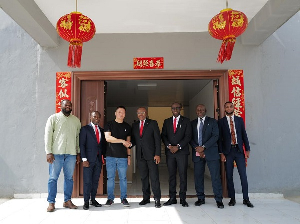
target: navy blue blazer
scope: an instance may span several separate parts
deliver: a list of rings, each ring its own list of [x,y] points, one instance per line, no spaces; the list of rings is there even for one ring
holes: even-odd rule
[[[202,131],[202,143],[205,147],[205,152],[204,150],[206,160],[216,160],[220,159],[220,157],[218,149],[218,145],[219,131],[217,121],[213,118],[206,116],[205,119]],[[200,157],[196,155],[195,147],[199,146],[198,141],[198,130],[197,128],[198,118],[192,121],[191,120],[192,132],[192,138],[190,142],[190,144],[192,148],[192,158],[193,162],[198,162],[200,159]]]
[[[153,160],[153,159],[155,155],[160,156],[161,156],[161,140],[159,128],[157,122],[158,121],[152,120],[147,118],[145,121],[143,131],[142,133],[142,137],[140,137],[140,122],[139,120],[132,124],[132,136],[131,141],[133,146],[137,145],[136,146],[137,159],[141,159],[142,158],[142,154],[145,160]]]
[[[230,129],[226,116],[225,116],[218,121],[219,129],[219,151],[220,153],[224,153],[225,155],[229,154],[231,147],[231,136]],[[247,135],[245,128],[244,122],[242,118],[237,116],[234,116],[235,127],[236,131],[238,148],[242,153],[243,151],[243,143],[245,147],[245,151],[250,151],[250,147]]]
[[[171,154],[170,150],[166,147],[169,145],[176,146],[178,143],[181,147],[181,149],[180,149],[175,153],[182,154],[189,154],[189,143],[192,137],[190,121],[189,119],[180,115],[180,118],[178,122],[176,131],[174,134],[173,125],[173,117],[171,117],[167,119],[165,119],[162,130],[162,135],[161,133],[162,140],[165,146],[165,150],[166,154]]]
[[[95,162],[97,158],[101,161],[101,158],[102,154],[105,158],[106,152],[106,144],[107,144],[104,133],[102,128],[99,127],[100,129],[101,136],[100,143],[98,144],[94,130],[91,124],[82,127],[80,131],[79,138],[79,142],[81,158],[86,158],[90,162]],[[99,152],[99,156],[98,158],[97,156]]]

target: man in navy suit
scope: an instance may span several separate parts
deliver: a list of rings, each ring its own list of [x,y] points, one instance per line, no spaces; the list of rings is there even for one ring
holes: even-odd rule
[[[220,175],[220,156],[218,150],[218,143],[219,131],[217,121],[213,118],[206,116],[206,109],[203,104],[199,104],[196,108],[196,113],[198,118],[191,122],[192,130],[192,138],[190,142],[192,149],[192,159],[194,163],[194,174],[195,188],[197,195],[198,199],[195,203],[196,206],[201,206],[199,205],[205,204],[204,183],[204,178],[205,166],[206,162],[210,172],[213,190],[218,208],[224,208],[222,201],[222,187]]]
[[[150,176],[152,190],[154,195],[155,205],[156,209],[161,207],[160,201],[161,195],[158,166],[160,162],[161,150],[161,140],[160,133],[157,121],[147,118],[147,111],[145,107],[141,107],[137,109],[137,116],[139,120],[132,124],[132,146],[136,145],[137,162],[139,170],[141,176],[143,196],[143,200],[138,205],[144,205],[150,202],[150,194],[151,196],[149,178]]]
[[[161,137],[165,146],[166,159],[169,175],[169,200],[163,204],[166,206],[176,204],[177,204],[176,193],[176,181],[177,167],[180,179],[180,192],[179,190],[180,204],[184,207],[188,207],[188,203],[186,202],[187,180],[188,154],[189,156],[189,143],[191,139],[191,127],[189,119],[180,115],[180,113],[182,106],[180,103],[172,103],[171,109],[173,116],[165,120],[163,125]]]
[[[234,161],[236,162],[237,168],[240,176],[242,188],[243,196],[243,204],[249,207],[254,207],[252,203],[249,201],[248,190],[248,185],[246,171],[246,165],[245,158],[249,158],[250,152],[250,147],[243,119],[240,117],[234,115],[234,106],[232,102],[226,102],[224,106],[226,116],[219,120],[219,151],[221,154],[221,159],[224,163],[225,161],[228,195],[231,198],[228,206],[234,206],[236,203],[235,196],[235,192],[233,180]],[[243,145],[245,146],[245,152],[244,154]]]
[[[105,136],[103,130],[99,125],[101,114],[97,111],[91,112],[91,123],[81,128],[80,133],[79,143],[81,152],[81,156],[83,163],[83,179],[84,183],[83,187],[84,193],[84,204],[83,209],[88,211],[89,207],[89,201],[91,198],[91,205],[97,207],[101,207],[102,205],[98,203],[95,199],[97,193],[98,183],[101,171],[102,165],[104,162],[103,157],[105,156],[106,148],[106,143]]]

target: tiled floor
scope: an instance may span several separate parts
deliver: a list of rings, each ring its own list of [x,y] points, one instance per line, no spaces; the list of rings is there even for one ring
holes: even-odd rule
[[[46,213],[47,202],[46,198],[28,199],[13,199],[5,201],[3,199],[0,205],[0,224],[20,223],[41,224],[70,223],[74,224],[81,223],[133,223],[131,224],[161,223],[165,224],[170,223],[187,223],[191,224],[198,223],[204,224],[209,223],[247,223],[251,224],[256,223],[266,224],[281,223],[287,224],[300,223],[300,204],[285,199],[281,197],[270,197],[266,194],[258,197],[251,195],[251,200],[255,207],[249,208],[243,205],[241,198],[237,200],[236,206],[232,207],[227,206],[229,199],[224,199],[225,209],[218,209],[215,204],[214,199],[210,198],[206,199],[206,204],[199,207],[194,206],[195,198],[188,198],[187,200],[191,207],[185,208],[178,204],[170,206],[164,206],[161,208],[154,208],[153,202],[144,206],[137,205],[141,198],[128,198],[131,207],[125,208],[121,205],[119,199],[116,199],[114,204],[110,207],[104,207],[98,208],[92,207],[88,210],[82,210],[82,199],[77,198],[72,201],[80,207],[76,210],[71,210],[62,207],[63,198],[59,197],[56,204],[56,211],[52,213]],[[101,197],[98,201],[103,204],[107,200]],[[167,201],[165,197],[162,201]]]
[[[194,206],[194,202],[197,200],[196,197],[190,197],[186,199],[190,206],[186,208],[178,204],[155,209],[153,200],[145,206],[138,206],[141,199],[141,185],[139,177],[137,172],[132,184],[128,184],[128,200],[131,206],[125,209],[119,200],[119,186],[116,184],[116,196],[115,203],[110,207],[104,207],[96,208],[91,206],[89,210],[83,210],[83,198],[72,198],[73,203],[80,207],[75,210],[67,209],[62,206],[63,200],[63,196],[58,193],[55,212],[51,213],[45,212],[48,205],[46,198],[46,194],[26,195],[16,195],[16,197],[30,197],[34,199],[0,199],[0,224],[22,223],[37,224],[48,224],[62,223],[81,224],[101,223],[120,224],[124,223],[141,224],[153,223],[158,224],[175,224],[180,223],[195,224],[218,223],[222,224],[231,223],[267,224],[280,223],[289,224],[300,223],[300,200],[294,198],[293,201],[285,199],[280,195],[268,194],[250,194],[250,198],[255,207],[249,208],[242,204],[242,195],[236,195],[237,203],[233,208],[228,206],[229,199],[224,199],[225,209],[218,209],[213,198],[206,198],[206,204],[199,207]],[[161,185],[163,198],[161,199],[162,203],[168,200],[168,188],[166,167],[162,166],[160,174]],[[188,170],[188,195],[195,195],[193,176],[193,170]],[[212,195],[210,179],[206,179],[205,182],[206,195]],[[105,204],[106,197],[97,198],[99,203]]]

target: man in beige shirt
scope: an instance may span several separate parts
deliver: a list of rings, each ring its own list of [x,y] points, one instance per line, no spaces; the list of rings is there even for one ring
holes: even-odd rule
[[[47,156],[47,161],[49,165],[48,198],[49,205],[46,212],[53,212],[55,209],[55,200],[57,192],[57,181],[59,177],[62,167],[64,174],[64,200],[63,207],[74,209],[78,207],[72,203],[71,198],[72,193],[73,189],[73,174],[75,166],[76,160],[78,164],[80,160],[79,138],[79,134],[81,126],[80,120],[75,116],[71,115],[72,107],[72,103],[68,100],[63,100],[61,103],[61,112],[52,115],[48,118],[45,129],[45,149]]]

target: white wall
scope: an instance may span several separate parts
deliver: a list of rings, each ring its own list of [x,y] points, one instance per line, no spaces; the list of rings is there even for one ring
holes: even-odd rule
[[[293,192],[300,189],[300,164],[298,160],[300,153],[299,147],[300,143],[299,121],[295,114],[300,110],[299,97],[300,68],[299,57],[300,50],[299,39],[300,34],[299,23],[299,12],[293,17],[260,46],[242,46],[238,38],[231,61],[221,64],[215,63],[221,42],[210,37],[209,33],[143,34],[109,34],[99,35],[83,45],[82,68],[77,70],[119,71],[132,70],[132,57],[143,57],[162,56],[165,60],[165,70],[244,69],[246,116],[246,123],[251,149],[251,153],[247,168],[250,192]],[[54,111],[55,105],[55,72],[60,71],[71,71],[66,65],[67,61],[68,42],[62,41],[59,47],[46,49],[40,47],[0,9],[0,53],[0,101],[1,105],[0,114],[0,153],[0,197],[10,197],[17,193],[47,193],[48,167],[45,157],[43,138],[45,122]],[[241,192],[238,177],[235,176],[237,192]],[[192,107],[189,113],[193,113]]]

